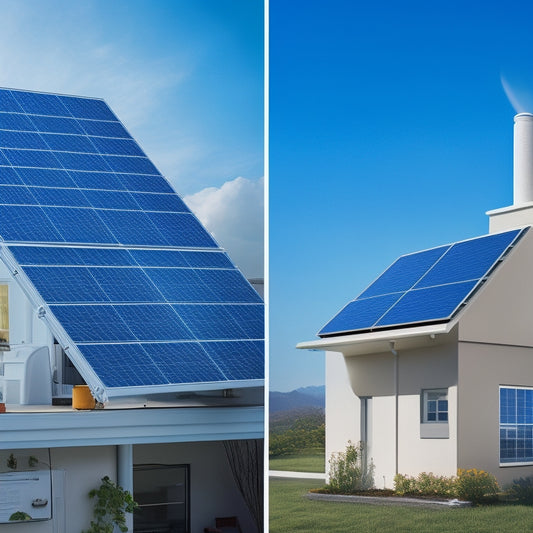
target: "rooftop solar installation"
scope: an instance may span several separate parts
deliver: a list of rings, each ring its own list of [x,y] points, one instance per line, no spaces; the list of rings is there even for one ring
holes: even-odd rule
[[[99,401],[115,396],[202,389],[230,388],[262,385],[264,365],[263,303],[255,291],[164,178],[103,100],[0,88],[0,257],[25,291]]]
[[[323,337],[448,321],[459,311],[461,307],[486,279],[527,229],[489,235],[406,255],[399,258],[364,291],[354,300],[350,302],[319,331],[318,336]]]

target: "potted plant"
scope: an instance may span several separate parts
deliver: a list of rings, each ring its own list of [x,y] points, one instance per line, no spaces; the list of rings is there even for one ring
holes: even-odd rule
[[[90,528],[82,533],[113,533],[115,524],[123,533],[128,532],[125,513],[132,513],[137,506],[130,492],[111,481],[109,477],[105,476],[101,481],[103,482],[98,489],[94,489],[89,492],[89,498],[96,498],[94,509],[94,518],[91,522]]]

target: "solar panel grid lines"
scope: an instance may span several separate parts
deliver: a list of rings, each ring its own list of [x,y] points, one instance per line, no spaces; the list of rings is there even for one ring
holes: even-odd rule
[[[263,308],[261,299],[148,158],[103,100],[12,90],[0,89],[0,234],[4,262],[20,272],[19,282],[63,346],[68,346],[71,359],[101,398],[129,393],[128,387],[142,387],[144,391],[181,390],[189,382],[200,388],[203,377],[214,388],[261,385],[263,361]],[[202,371],[195,376],[189,368],[195,359]],[[166,346],[166,355],[158,355],[159,346]],[[223,357],[232,359],[224,368]],[[220,344],[220,354],[213,343]]]
[[[318,336],[327,336],[362,331],[417,325],[429,322],[437,322],[448,321],[480,287],[527,229],[521,230],[514,230],[466,240],[400,257],[359,296],[348,304],[319,331]]]

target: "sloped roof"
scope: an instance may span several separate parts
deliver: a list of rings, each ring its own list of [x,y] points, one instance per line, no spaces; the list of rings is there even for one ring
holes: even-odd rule
[[[111,396],[175,391],[263,385],[264,357],[263,301],[164,178],[103,100],[0,88],[0,257],[36,307],[96,396],[101,402]]]

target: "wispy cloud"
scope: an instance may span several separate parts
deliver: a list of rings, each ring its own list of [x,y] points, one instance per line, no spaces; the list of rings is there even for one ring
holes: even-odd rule
[[[175,63],[170,69],[170,60],[164,56],[153,62],[143,62],[124,44],[109,41],[107,36],[101,35],[97,25],[91,23],[97,15],[91,8],[91,3],[79,2],[61,3],[62,9],[56,9],[58,2],[37,3],[3,0],[2,5],[2,16],[0,20],[0,85],[28,89],[105,97],[123,120],[131,127],[135,127],[147,120],[161,98],[161,92],[180,83],[188,73],[177,68]]]
[[[227,250],[232,259],[247,277],[263,277],[263,229],[264,179],[252,180],[239,177],[223,184],[220,188],[210,187],[189,196],[185,196],[184,200],[205,226],[209,229],[221,246]]]

